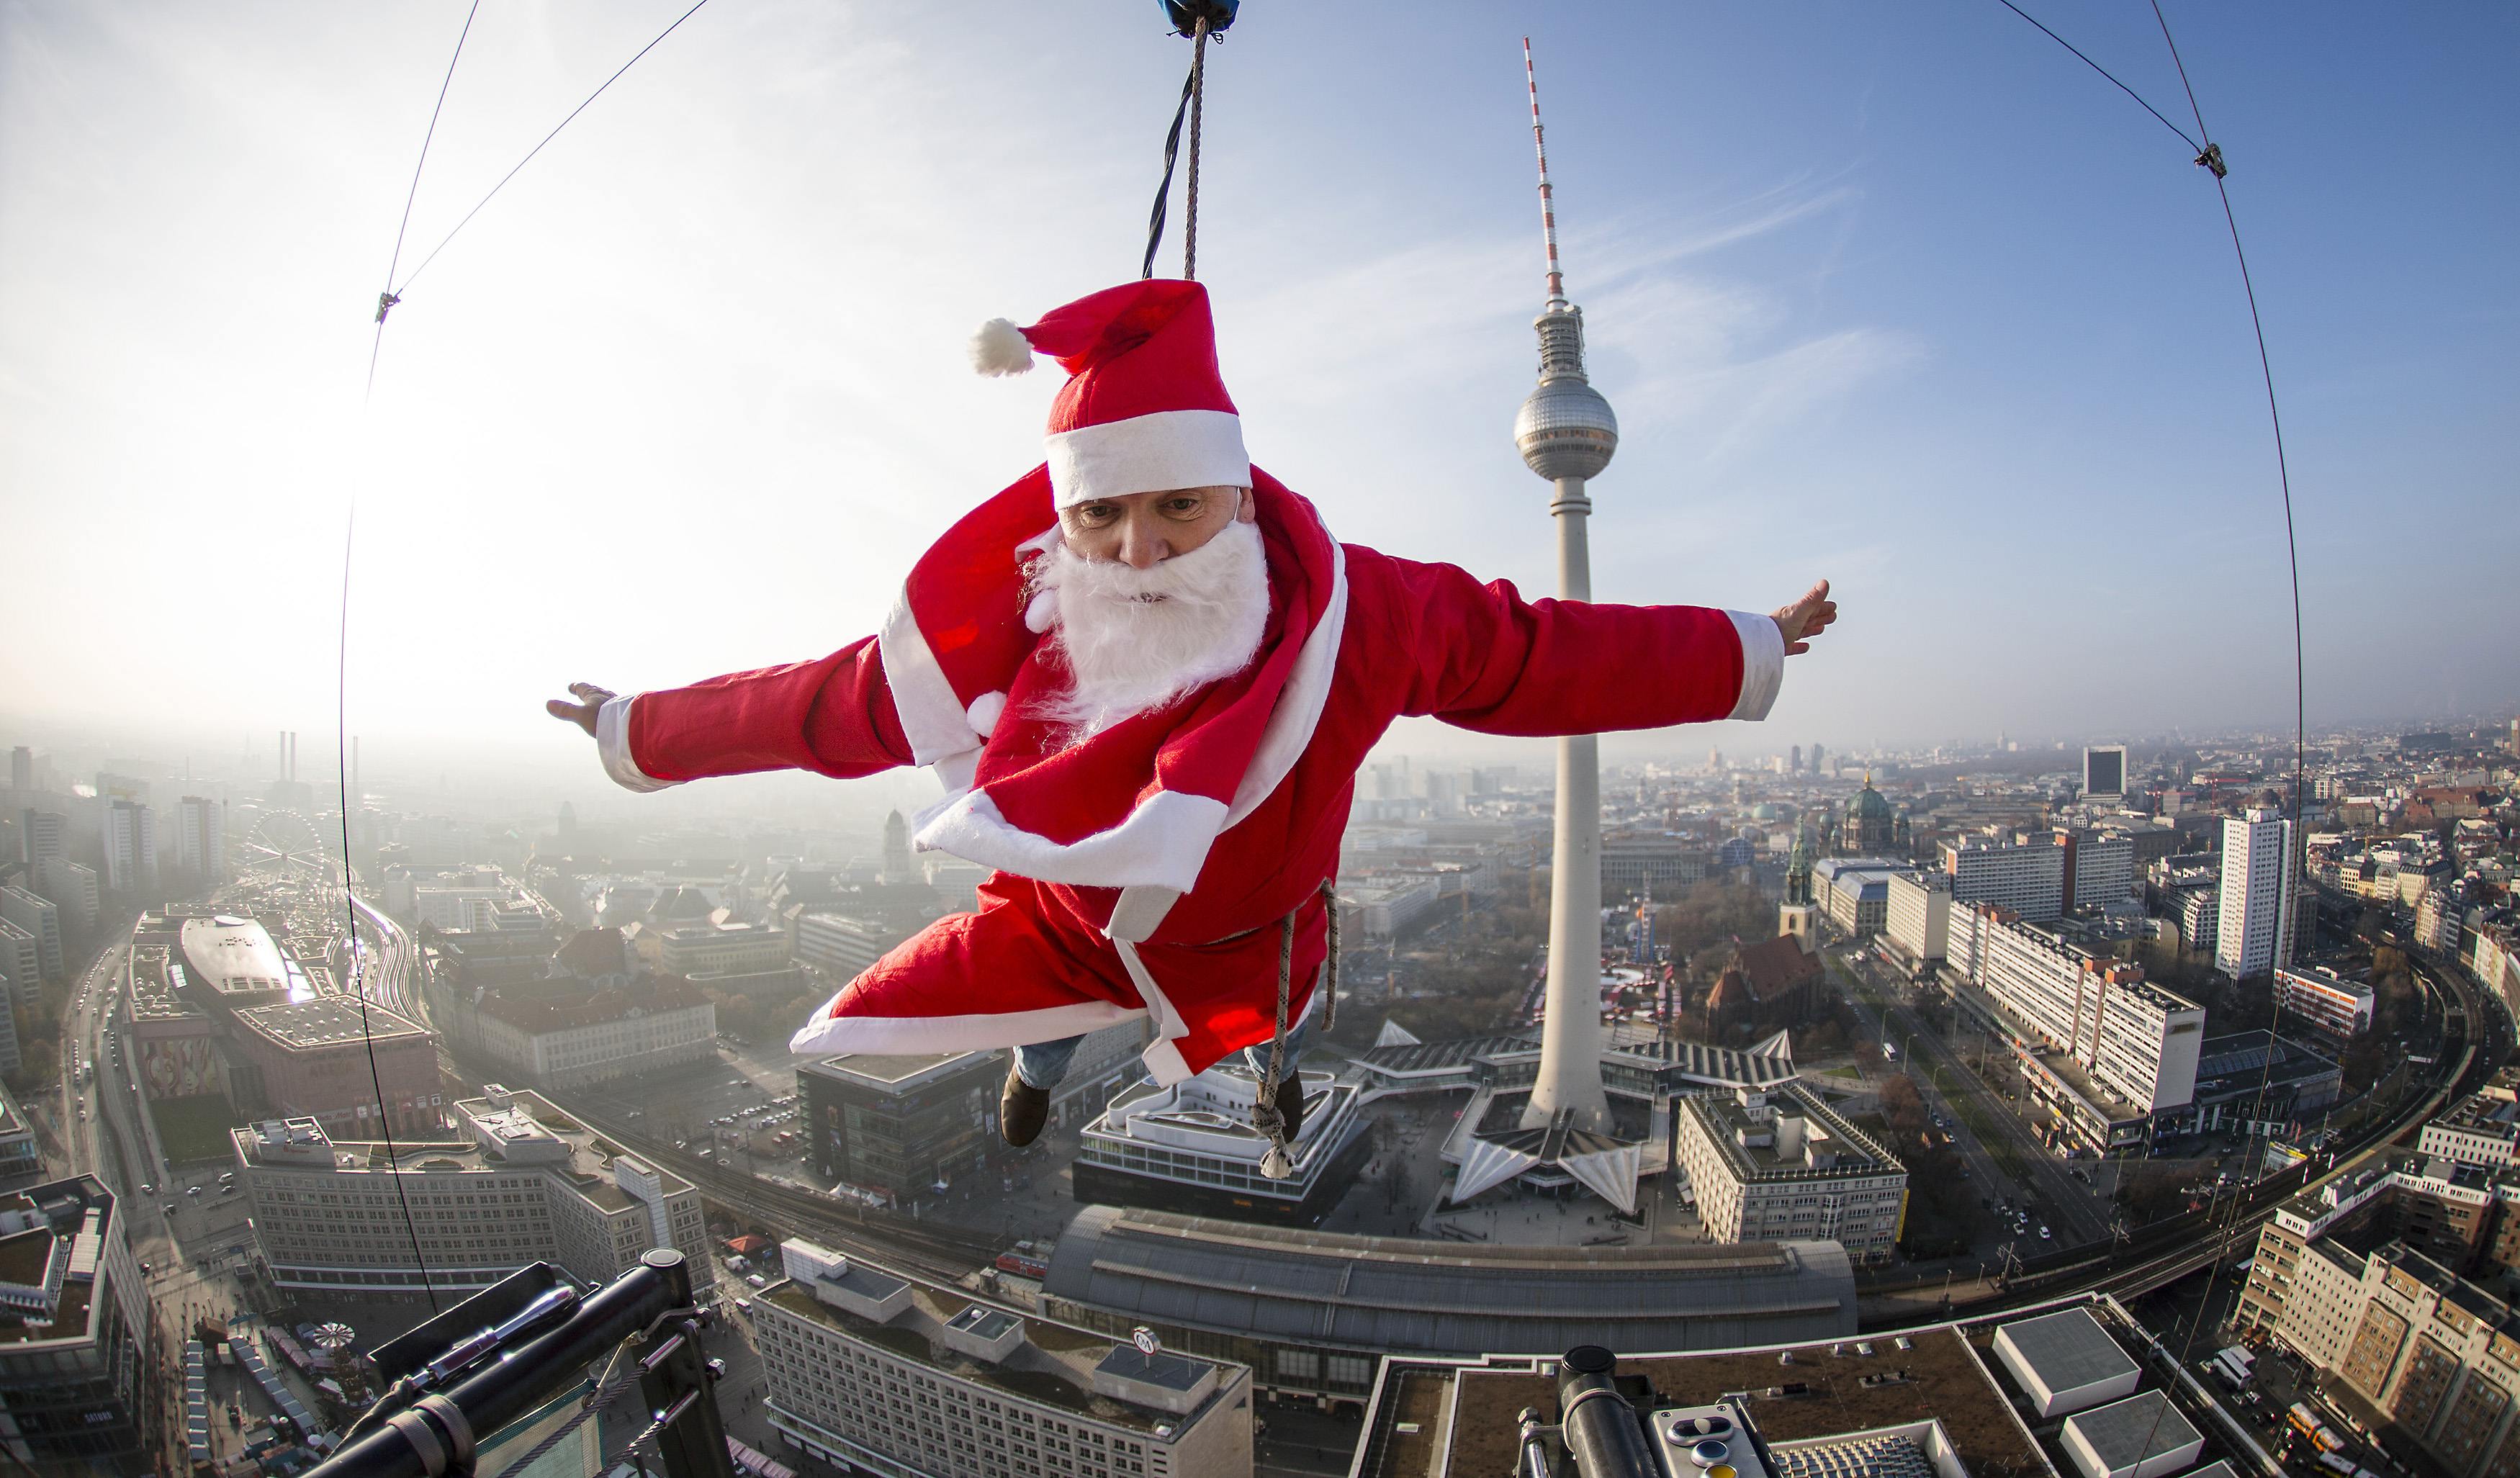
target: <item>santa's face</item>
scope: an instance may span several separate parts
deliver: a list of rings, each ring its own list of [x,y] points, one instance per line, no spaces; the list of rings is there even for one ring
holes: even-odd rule
[[[1120,562],[1139,569],[1148,569],[1166,560],[1194,553],[1236,519],[1250,523],[1257,514],[1248,489],[1231,486],[1206,486],[1141,493],[1082,502],[1059,512],[1060,533],[1068,549],[1084,559]]]
[[[1072,675],[1073,687],[1050,707],[1050,716],[1083,739],[1141,711],[1163,705],[1245,667],[1257,651],[1268,616],[1267,561],[1247,492],[1233,487],[1162,491],[1085,503],[1061,512],[1061,539],[1033,567],[1033,584],[1053,598],[1053,643]]]

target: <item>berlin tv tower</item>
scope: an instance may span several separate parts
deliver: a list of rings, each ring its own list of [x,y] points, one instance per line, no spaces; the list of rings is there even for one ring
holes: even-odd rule
[[[1559,738],[1557,747],[1551,927],[1542,1052],[1538,1074],[1523,1119],[1525,1129],[1549,1127],[1563,1113],[1569,1128],[1606,1134],[1610,1127],[1600,1071],[1600,816],[1598,738],[1590,735]],[[1606,468],[1618,444],[1617,422],[1606,399],[1590,384],[1584,369],[1582,312],[1564,296],[1554,226],[1553,205],[1528,37],[1524,41],[1547,257],[1547,302],[1535,322],[1540,347],[1539,382],[1516,414],[1515,440],[1528,468],[1553,485],[1551,513],[1556,522],[1560,599],[1590,602],[1587,481]]]

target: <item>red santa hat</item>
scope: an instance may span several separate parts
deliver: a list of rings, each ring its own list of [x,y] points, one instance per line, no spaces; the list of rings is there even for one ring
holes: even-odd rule
[[[998,318],[983,326],[969,343],[973,366],[984,375],[1019,374],[1031,368],[1035,350],[1055,357],[1071,377],[1055,399],[1047,429],[1047,463],[1057,509],[1096,499],[1185,487],[1251,485],[1251,464],[1217,363],[1213,321],[1205,289],[1192,281],[1152,279],[1107,289],[1053,310],[1028,328]]]

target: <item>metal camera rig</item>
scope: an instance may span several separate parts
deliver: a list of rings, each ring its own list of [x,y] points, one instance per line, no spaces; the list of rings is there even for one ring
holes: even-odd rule
[[[651,1442],[668,1478],[733,1478],[731,1458],[712,1391],[721,1365],[707,1358],[698,1341],[704,1316],[695,1304],[689,1267],[681,1253],[661,1248],[646,1253],[638,1267],[588,1294],[548,1264],[530,1266],[374,1352],[378,1372],[391,1384],[308,1478],[473,1478],[480,1450],[506,1425],[539,1409],[603,1361],[605,1372],[574,1414],[529,1451],[501,1455],[489,1478],[538,1457],[636,1382],[651,1421],[630,1445]]]
[[[1616,1357],[1603,1347],[1587,1345],[1570,1348],[1555,1370],[1559,1420],[1546,1425],[1534,1408],[1521,1411],[1513,1478],[1774,1478],[1778,1468],[1742,1404],[1732,1398],[1699,1406],[1662,1400],[1643,1374],[1616,1375]]]

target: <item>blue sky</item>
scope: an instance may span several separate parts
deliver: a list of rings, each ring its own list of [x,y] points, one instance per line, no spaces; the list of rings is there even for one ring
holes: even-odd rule
[[[572,677],[634,689],[824,651],[869,629],[924,540],[1033,461],[1050,381],[977,381],[961,361],[964,335],[1134,274],[1161,134],[1188,52],[1145,3],[968,8],[715,1],[576,121],[416,283],[387,332],[375,405],[359,410],[372,302],[461,5],[0,7],[0,497],[21,550],[0,594],[0,718],[22,730],[187,722],[217,733],[328,729],[341,515],[359,491],[351,728],[392,742],[562,747],[535,705]],[[1844,628],[1794,667],[1771,726],[1682,739],[1740,749],[1992,734],[2134,736],[2288,720],[2290,637],[2277,493],[2251,330],[2211,182],[2161,124],[1999,4],[1369,7],[1256,0],[1213,60],[1200,254],[1253,452],[1356,540],[1550,589],[1545,489],[1510,454],[1510,415],[1530,383],[1541,261],[1518,38],[1537,48],[1569,282],[1627,439],[1596,490],[1596,591],[1604,598],[1773,607],[1826,573],[1846,605]],[[2251,252],[2291,447],[2316,722],[2510,706],[2520,686],[2513,579],[2515,18],[2507,8],[2171,5]],[[488,1],[456,77],[412,227],[423,252],[523,150],[682,6]],[[2027,5],[2190,127],[2148,5]]]

